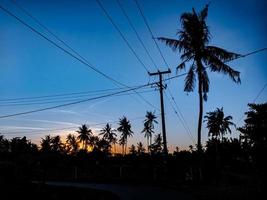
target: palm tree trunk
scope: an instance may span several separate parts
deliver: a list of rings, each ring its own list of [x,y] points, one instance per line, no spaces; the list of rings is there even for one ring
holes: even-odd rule
[[[116,155],[116,144],[114,142],[114,152]]]
[[[200,152],[202,147],[201,146],[201,131],[202,127],[203,111],[203,99],[202,82],[202,69],[201,71],[202,66],[201,62],[197,62],[198,68],[198,84],[199,82],[198,86],[199,102],[199,110],[198,127],[198,131],[197,146],[198,152]]]
[[[125,154],[127,154],[127,140],[126,138],[125,150]]]
[[[149,154],[149,137],[147,137],[147,151]]]

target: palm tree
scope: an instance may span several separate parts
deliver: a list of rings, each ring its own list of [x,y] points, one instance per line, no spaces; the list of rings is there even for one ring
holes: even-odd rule
[[[145,133],[145,138],[147,138],[147,151],[149,151],[149,147],[152,143],[152,135],[154,132],[154,123],[159,123],[156,120],[157,116],[156,118],[155,114],[149,111],[147,111],[146,114],[146,119],[144,121],[144,127],[142,131],[142,133]]]
[[[221,144],[223,144],[223,136],[229,132],[230,134],[231,132],[230,126],[235,126],[235,125],[232,121],[231,123],[232,117],[233,116],[224,116],[223,108],[219,109],[218,107],[215,111],[209,112],[204,116],[206,123],[207,121],[207,126],[206,126],[208,129],[209,130],[208,135],[212,137],[212,140],[209,141],[210,144],[214,143],[215,145],[215,166],[216,172],[215,176],[216,184],[218,183],[219,174],[220,158],[218,146],[220,135],[221,137]]]
[[[76,153],[78,150],[78,144],[76,136],[73,134],[68,134],[66,138],[66,143],[69,148],[71,152],[72,153]]]
[[[90,129],[89,129],[85,124],[81,126],[77,132],[78,134],[79,132],[78,138],[81,143],[82,141],[82,146],[84,150],[87,150],[87,146],[89,142],[90,138],[92,134],[92,130]]]
[[[154,139],[154,143],[150,145],[151,147],[150,146],[152,153],[161,153],[162,151],[162,147],[163,143],[162,142],[162,138],[161,134],[156,134],[158,135],[155,135]]]
[[[108,122],[105,127],[101,130],[99,135],[103,135],[103,138],[107,140],[110,144],[113,144],[115,153],[116,153],[116,148],[115,146],[117,142],[117,134],[115,133],[115,129],[112,129],[110,124]]]
[[[132,136],[133,135],[133,131],[131,129],[131,124],[129,120],[124,116],[119,120],[119,127],[117,129],[120,133],[121,131],[121,137],[120,141],[123,145],[124,150],[123,151],[125,155],[127,148],[127,141],[128,137]]]
[[[63,144],[61,140],[61,138],[58,134],[57,136],[52,137],[51,142],[51,147],[52,151],[57,152],[62,152],[63,150]]]
[[[188,92],[192,92],[194,90],[196,82],[196,76],[198,80],[199,109],[198,128],[198,142],[197,146],[199,151],[201,150],[201,133],[203,113],[203,100],[206,101],[207,99],[207,94],[209,91],[209,79],[208,74],[206,69],[208,69],[212,72],[215,72],[227,74],[235,83],[240,83],[240,73],[231,68],[229,65],[225,64],[226,62],[236,58],[240,57],[240,55],[215,46],[209,46],[211,35],[209,31],[209,27],[207,26],[206,21],[208,13],[208,5],[206,5],[204,9],[198,13],[194,9],[190,12],[183,13],[181,16],[182,29],[177,33],[179,39],[173,39],[161,37],[157,39],[161,41],[165,42],[166,45],[172,48],[173,51],[177,51],[181,53],[180,59],[182,60],[182,63],[178,65],[177,70],[185,69],[186,63],[190,62],[190,67],[185,79],[184,91]]]
[[[50,135],[46,135],[45,138],[41,138],[41,151],[46,152],[50,152],[52,150],[51,143],[52,139]]]
[[[235,125],[232,121],[231,123],[232,117],[233,116],[224,116],[223,108],[219,109],[218,107],[215,111],[211,112],[206,112],[208,113],[204,116],[206,123],[207,121],[207,127],[209,131],[208,133],[212,138],[219,139],[220,135],[221,136],[221,140],[223,140],[223,136],[229,132],[230,134],[231,132],[230,126],[235,126]]]
[[[124,136],[122,135],[121,134],[119,141],[119,145],[123,146],[122,147],[122,153],[124,156],[125,152],[125,148],[126,140]]]
[[[137,153],[135,145],[132,144],[130,148],[129,149],[129,153],[133,155],[136,155]]]
[[[142,143],[140,142],[138,143],[137,144],[137,151],[138,155],[141,155],[145,153],[145,149]]]

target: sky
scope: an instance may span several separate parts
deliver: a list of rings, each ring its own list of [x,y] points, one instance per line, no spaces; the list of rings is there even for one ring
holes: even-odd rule
[[[102,76],[60,50],[1,10],[0,12],[0,116],[58,105],[67,102],[64,98],[44,104],[38,104],[37,99],[31,100],[37,104],[27,105],[16,105],[26,103],[27,100],[20,100],[15,103],[6,99],[53,95],[91,91],[99,91],[74,98],[81,99],[108,93],[99,90],[113,89],[117,87],[113,82]],[[44,1],[22,0],[16,2],[84,57],[98,69],[114,79],[128,86],[134,86],[156,81],[157,78],[149,77],[146,71],[136,58],[95,1]],[[198,11],[202,9],[206,3],[210,3],[207,23],[212,34],[210,45],[218,46],[237,53],[244,54],[267,46],[267,26],[266,15],[267,1],[239,0],[235,1],[221,0],[206,1],[198,0],[170,0],[162,1],[138,0],[155,37],[165,37],[176,38],[176,33],[180,28],[180,15],[184,12],[191,11],[193,7]],[[30,114],[4,118],[0,119],[0,133],[8,138],[26,136],[34,142],[39,143],[40,139],[47,134],[64,136],[68,133],[75,132],[80,124],[88,124],[93,130],[96,135],[106,122],[111,122],[112,126],[116,129],[118,119],[125,115],[131,121],[135,137],[130,138],[130,143],[135,144],[139,141],[146,142],[141,132],[144,118],[146,111],[152,111],[159,115],[159,98],[159,91],[149,87],[141,90],[141,95],[155,107],[148,105],[137,94],[115,96]],[[247,109],[247,104],[253,102],[267,81],[266,50],[253,55],[230,62],[230,66],[241,72],[241,84],[235,84],[225,75],[209,73],[210,83],[210,91],[208,95],[208,101],[204,103],[204,113],[223,107],[226,115],[232,115],[234,123],[238,126],[243,125],[244,113]],[[166,124],[168,145],[172,150],[176,146],[184,149],[196,141],[198,113],[198,100],[197,89],[193,92],[188,94],[183,91],[184,77],[179,77],[167,82],[169,88],[194,138],[187,132],[175,114],[169,100],[165,97]],[[103,5],[136,53],[151,73],[156,70],[137,38],[115,0],[101,0]],[[123,6],[149,52],[160,70],[167,69],[133,0],[120,0]],[[61,45],[45,30],[8,0],[0,0],[0,5],[9,10],[46,36]],[[179,54],[159,42],[158,44],[172,72],[172,75],[165,75],[166,78],[176,75],[176,66],[180,63]],[[264,103],[267,99],[267,87],[257,99],[255,103]],[[203,123],[202,136],[203,144],[207,139],[207,130]],[[160,122],[156,127],[156,134],[161,132]],[[238,132],[233,130],[232,136],[237,138]],[[109,93],[119,90],[108,90]],[[177,74],[186,72],[182,71]]]

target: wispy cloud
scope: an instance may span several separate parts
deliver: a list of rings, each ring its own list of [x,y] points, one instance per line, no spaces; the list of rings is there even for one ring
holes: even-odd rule
[[[14,130],[22,130],[20,129],[27,130],[45,130],[45,128],[40,127],[36,127],[22,126],[1,126],[1,129]]]

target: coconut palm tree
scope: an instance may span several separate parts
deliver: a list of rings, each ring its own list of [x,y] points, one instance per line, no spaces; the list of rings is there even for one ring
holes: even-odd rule
[[[41,138],[41,151],[46,152],[50,152],[52,149],[51,145],[52,137],[50,135],[46,135],[45,138]]]
[[[119,145],[123,146],[122,147],[122,154],[124,155],[126,153],[125,150],[126,139],[124,135],[121,135],[119,141]]]
[[[178,39],[172,39],[163,37],[157,38],[161,41],[165,42],[166,45],[172,48],[173,51],[177,51],[181,53],[180,59],[183,61],[178,65],[177,70],[185,69],[187,63],[191,63],[187,74],[185,78],[185,82],[184,91],[188,92],[192,92],[194,90],[196,83],[196,77],[198,81],[199,108],[198,127],[198,142],[197,146],[199,151],[201,150],[201,133],[203,113],[203,100],[206,101],[207,99],[207,94],[209,91],[209,84],[210,84],[208,75],[207,70],[208,69],[212,72],[216,72],[226,74],[236,83],[240,83],[240,73],[231,68],[229,65],[225,64],[226,62],[236,58],[240,57],[240,55],[215,46],[209,46],[211,35],[209,31],[209,28],[206,23],[207,18],[208,14],[208,5],[206,5],[205,8],[198,13],[193,8],[192,12],[187,12],[182,14],[180,19],[181,21],[182,29],[177,32]]]
[[[84,125],[81,126],[77,132],[78,133],[79,133],[78,137],[77,138],[81,143],[82,141],[82,148],[85,150],[87,150],[87,146],[90,140],[90,138],[92,134],[92,130],[87,127],[88,126],[84,124]]]
[[[235,126],[235,125],[232,121],[231,123],[232,117],[233,116],[224,116],[223,108],[219,109],[218,107],[215,111],[209,112],[204,116],[205,120],[203,121],[207,122],[207,124],[206,129],[207,127],[209,131],[208,134],[213,138],[218,139],[221,137],[222,142],[223,140],[223,136],[228,133],[232,133],[231,132],[230,126]]]
[[[142,133],[145,133],[145,138],[147,138],[147,151],[149,151],[149,147],[152,143],[152,135],[154,132],[154,123],[159,123],[156,120],[157,116],[156,118],[155,114],[149,111],[147,111],[146,114],[146,119],[144,121],[144,127],[142,131]]]
[[[57,136],[52,137],[51,142],[51,147],[52,151],[57,152],[62,152],[63,150],[63,144],[61,140],[61,138],[58,134]]]
[[[76,136],[73,134],[68,134],[66,138],[66,144],[69,148],[71,153],[76,153],[78,150],[78,144]]]
[[[115,146],[117,142],[117,134],[115,133],[115,129],[112,129],[111,125],[108,122],[105,127],[101,130],[99,135],[103,135],[103,138],[109,142],[111,145],[112,143],[114,147],[114,151],[116,154],[116,148]]]
[[[133,136],[133,131],[131,129],[131,124],[129,120],[124,116],[120,119],[119,120],[119,127],[116,129],[121,133],[121,137],[120,141],[123,145],[124,150],[123,151],[125,155],[127,148],[127,141],[130,136]]]
[[[133,143],[129,149],[129,153],[133,155],[136,155],[137,153],[137,151],[135,145],[133,145]]]
[[[218,183],[219,177],[219,168],[221,159],[219,153],[220,153],[219,149],[221,149],[219,147],[223,145],[223,136],[229,132],[230,134],[231,132],[230,126],[235,126],[235,125],[232,121],[231,123],[232,117],[233,116],[224,116],[223,108],[219,109],[218,107],[215,111],[209,112],[204,116],[205,120],[203,121],[207,122],[207,129],[209,130],[208,135],[212,137],[212,138],[213,139],[208,141],[208,145],[213,143],[215,146],[215,166],[216,172],[215,176],[216,184]],[[221,136],[221,145],[218,144],[220,144],[219,139]]]
[[[141,155],[145,153],[145,149],[142,143],[143,142],[139,142],[138,144],[137,142],[137,151],[138,155]]]
[[[156,134],[158,135],[155,135],[154,139],[154,143],[150,145],[151,151],[153,153],[161,153],[162,151],[163,141],[162,143],[162,138],[161,134]]]

